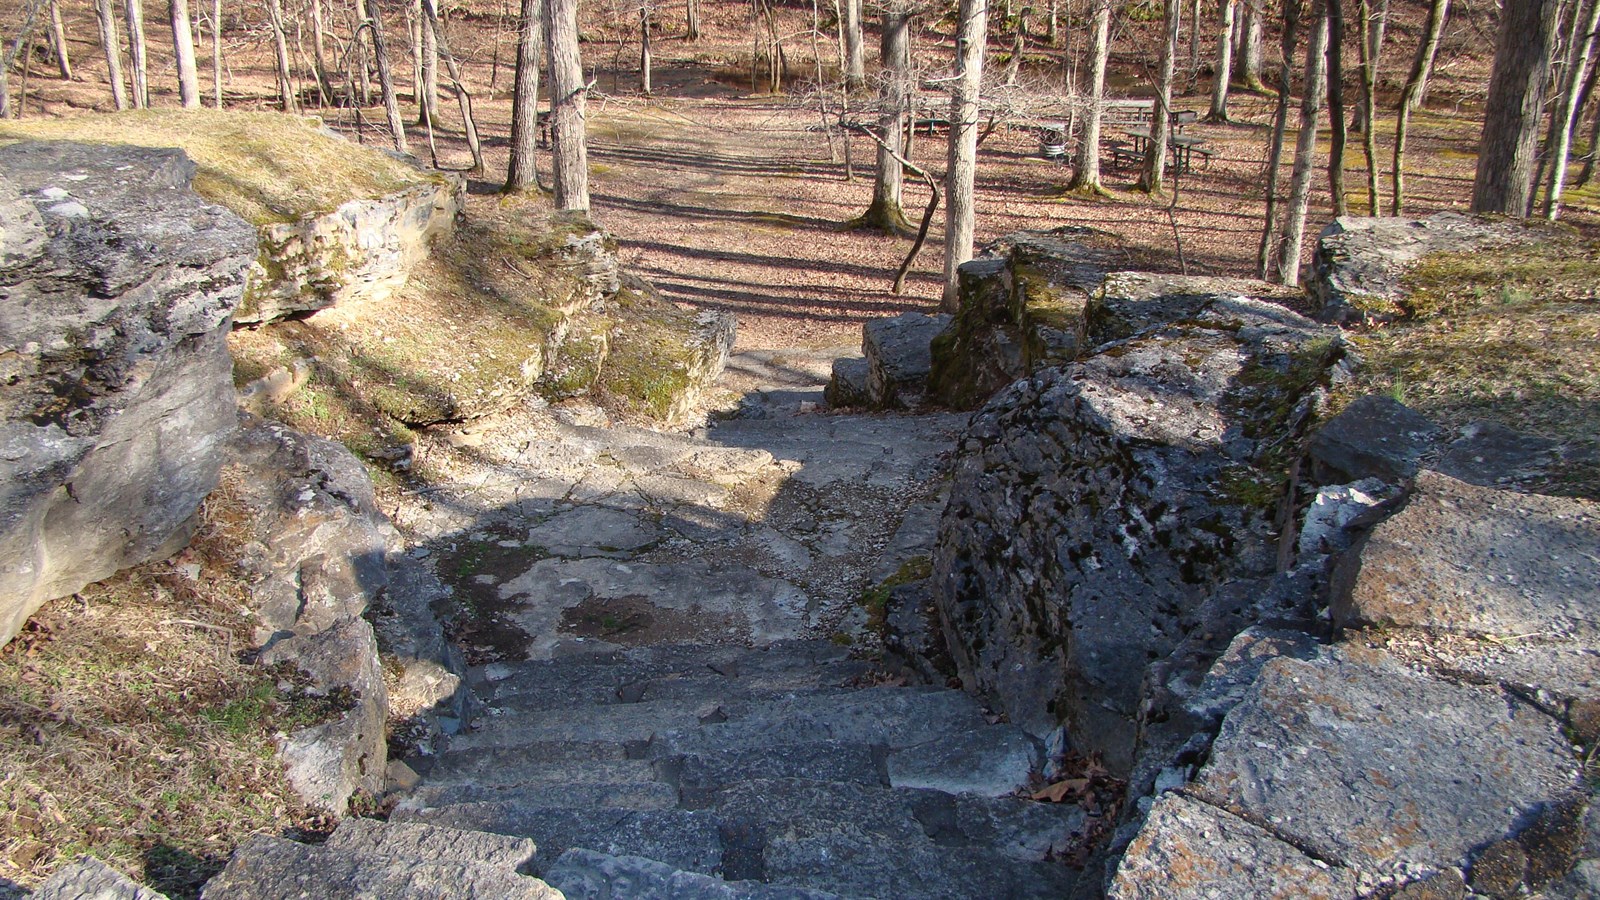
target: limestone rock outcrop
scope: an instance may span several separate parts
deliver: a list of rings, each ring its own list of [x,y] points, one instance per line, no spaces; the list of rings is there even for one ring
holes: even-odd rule
[[[349,200],[332,211],[290,223],[271,223],[260,227],[261,254],[253,264],[250,288],[236,318],[239,323],[259,323],[326,308],[356,297],[382,297],[403,283],[412,269],[428,254],[430,241],[451,229],[465,202],[466,180],[456,175],[437,174],[433,180],[381,198]]]
[[[943,518],[934,563],[934,594],[962,679],[1018,724],[1044,734],[1065,720],[1071,733],[1089,735],[1111,769],[1126,775],[1134,765],[1138,718],[1168,670],[1203,669],[1236,632],[1266,617],[1296,613],[1301,597],[1272,589],[1277,568],[1278,510],[1286,489],[1283,473],[1312,411],[1316,390],[1342,349],[1336,333],[1277,305],[1232,292],[1209,280],[1191,287],[1169,278],[1160,289],[1186,299],[1182,320],[1103,347],[1095,355],[1063,368],[1048,368],[1007,388],[974,417],[958,452],[950,501]],[[1140,288],[1128,297],[1129,306],[1144,307],[1152,297]],[[1109,310],[1122,306],[1112,286],[1104,299]]]
[[[181,151],[24,141],[0,149],[0,417],[0,642],[7,641],[38,606],[124,568],[172,553],[188,539],[186,524],[216,482],[227,442],[235,430],[234,394],[225,339],[255,251],[254,230],[237,216],[196,196],[189,187],[195,167]]]

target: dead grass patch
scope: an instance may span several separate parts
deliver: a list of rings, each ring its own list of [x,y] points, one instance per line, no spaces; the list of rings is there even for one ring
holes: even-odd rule
[[[24,885],[36,884],[60,865],[87,851],[174,897],[191,897],[249,834],[318,830],[326,825],[291,792],[276,757],[275,734],[322,720],[321,701],[297,693],[294,672],[260,669],[244,661],[252,630],[245,612],[248,589],[232,563],[229,520],[238,518],[224,489],[207,501],[201,532],[189,549],[172,561],[134,568],[45,606],[0,655],[0,875]]]

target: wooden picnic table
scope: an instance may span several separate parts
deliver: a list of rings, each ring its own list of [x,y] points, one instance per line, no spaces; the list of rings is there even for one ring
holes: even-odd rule
[[[1204,140],[1196,137],[1175,134],[1169,136],[1170,150],[1173,156],[1175,166],[1179,172],[1192,172],[1192,158],[1197,153],[1208,166],[1213,153],[1204,146]],[[1148,144],[1152,139],[1151,129],[1145,127],[1127,129],[1122,133],[1132,141],[1134,153],[1141,156],[1147,152]]]

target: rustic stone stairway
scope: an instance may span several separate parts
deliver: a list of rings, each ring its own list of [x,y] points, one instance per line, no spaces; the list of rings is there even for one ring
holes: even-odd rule
[[[786,641],[764,647],[670,644],[488,666],[475,670],[486,705],[481,728],[457,736],[395,808],[388,823],[349,819],[321,846],[262,836],[252,839],[203,893],[206,900],[262,900],[298,897],[424,897],[609,898],[1060,898],[1071,890],[1075,872],[1053,858],[1085,823],[1079,807],[1035,802],[1018,795],[1040,771],[1041,743],[1015,726],[992,723],[971,696],[948,688],[896,685],[875,666],[826,641]]]

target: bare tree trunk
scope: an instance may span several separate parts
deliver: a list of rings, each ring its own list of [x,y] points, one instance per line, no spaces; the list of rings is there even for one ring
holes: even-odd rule
[[[1348,137],[1343,88],[1344,72],[1342,54],[1345,27],[1343,15],[1342,0],[1326,0],[1327,37],[1326,41],[1327,71],[1327,90],[1330,125],[1330,153],[1328,173],[1334,216],[1345,216],[1349,214],[1345,188],[1345,154]]]
[[[945,310],[954,312],[958,306],[958,267],[972,258],[975,235],[974,191],[979,117],[979,103],[987,28],[988,0],[960,0],[956,36],[948,151],[946,223],[944,250],[944,282],[942,305]]]
[[[1059,0],[1048,0],[1045,40],[1046,44],[1051,47],[1057,46],[1059,42],[1059,23],[1060,17]]]
[[[1404,173],[1403,164],[1411,112],[1420,106],[1414,99],[1421,87],[1426,70],[1436,52],[1451,0],[1432,0],[1423,39],[1419,47],[1397,109],[1396,137],[1393,153],[1393,188],[1391,202],[1392,215],[1399,216],[1403,214],[1404,192]],[[1557,0],[1549,0],[1553,5]]]
[[[1013,41],[1004,74],[1004,84],[1009,85],[1015,85],[1019,77],[1025,43],[1025,25],[1028,8],[1024,7],[1016,18],[1016,25],[1013,36]]]
[[[538,184],[537,161],[538,134],[537,115],[541,52],[543,48],[542,0],[521,0],[513,97],[510,156],[505,191],[509,193],[534,187]]]
[[[871,205],[857,221],[858,226],[877,229],[888,235],[911,230],[902,207],[904,135],[909,69],[909,32],[911,17],[903,4],[897,3],[883,9],[880,54],[883,67],[877,161]]]
[[[370,35],[374,61],[387,120],[397,152],[404,154],[409,152],[405,129],[391,71],[387,41],[377,0],[368,0],[364,5],[367,19],[364,25]]]
[[[1378,75],[1390,0],[1378,0],[1376,7],[1372,6],[1371,0],[1360,0],[1362,21],[1359,51],[1363,68],[1362,73],[1364,94],[1370,90],[1374,98],[1369,102],[1364,96],[1362,105],[1357,105],[1351,128],[1359,132],[1366,132],[1373,115],[1376,111],[1376,93],[1379,82]],[[1370,79],[1370,89],[1365,84]]]
[[[1445,12],[1440,15],[1437,29],[1430,28],[1427,32],[1427,38],[1423,44],[1422,66],[1417,76],[1417,87],[1409,102],[1413,110],[1421,109],[1425,104],[1432,75],[1448,11],[1448,0],[1444,0]],[[1436,6],[1441,0],[1435,0]],[[1430,24],[1432,14],[1430,9]]]
[[[472,96],[464,81],[464,77],[456,59],[451,51],[436,12],[436,7],[431,0],[423,0],[428,30],[434,35],[435,45],[443,61],[462,116],[465,136],[473,161],[473,172],[481,172],[484,168],[484,157],[474,114]]]
[[[67,81],[72,81],[73,77],[64,27],[58,3],[54,0],[49,1],[49,32],[52,49],[61,78]]]
[[[285,113],[298,113],[298,105],[292,78],[281,4],[280,0],[267,0],[266,4],[276,57],[276,71],[281,107]]]
[[[1109,28],[1111,13],[1111,0],[1094,0],[1094,13],[1089,54],[1091,58],[1087,107],[1078,150],[1075,173],[1068,190],[1097,193],[1104,192],[1100,179],[1100,137],[1105,88],[1105,76],[1110,47]]]
[[[1324,0],[1317,0],[1312,7],[1298,136],[1289,192],[1286,201],[1286,213],[1277,263],[1277,282],[1291,286],[1298,285],[1303,233],[1309,205],[1310,189],[1315,165],[1316,142],[1325,83],[1326,57],[1329,39],[1329,27]]]
[[[132,71],[132,99],[134,108],[142,109],[149,107],[148,71],[145,38],[143,26],[142,0],[125,0],[124,8],[129,36],[130,63]]]
[[[698,41],[701,37],[701,32],[699,10],[699,0],[686,0],[686,40],[690,42]]]
[[[1264,93],[1268,90],[1262,81],[1264,0],[1244,0],[1244,14],[1237,66],[1241,83],[1249,90]]]
[[[26,104],[28,65],[32,44],[33,32],[38,14],[45,0],[33,0],[26,8],[18,34],[8,51],[0,44],[0,119],[12,118],[13,112],[10,105],[9,86],[9,72],[19,54],[23,54],[22,82],[16,115],[19,119]]]
[[[211,16],[212,38],[212,77],[215,109],[221,110],[224,105],[222,79],[223,66],[222,35],[223,5],[221,0],[213,0],[212,12]]]
[[[1376,106],[1376,87],[1375,80],[1378,60],[1375,54],[1375,44],[1371,38],[1375,23],[1372,16],[1369,0],[1360,0],[1359,11],[1361,22],[1361,31],[1359,43],[1361,87],[1361,101],[1357,108],[1362,126],[1363,148],[1367,170],[1368,216],[1382,216],[1379,182],[1374,122]],[[1382,0],[1385,6],[1388,0]]]
[[[865,85],[865,63],[864,42],[862,26],[862,0],[842,0],[843,21],[842,26],[845,51],[845,68],[844,75],[847,91],[854,93],[861,91]]]
[[[309,14],[313,35],[312,47],[313,53],[313,66],[319,89],[325,102],[331,104],[336,96],[328,69],[325,51],[324,17],[321,0],[311,0],[309,7]]]
[[[1575,23],[1565,84],[1551,118],[1555,137],[1543,216],[1552,221],[1558,218],[1572,143],[1572,134],[1578,119],[1580,95],[1585,84],[1596,39],[1596,32],[1600,27],[1600,0],[1590,0],[1587,16],[1580,30]],[[1579,19],[1576,8],[1574,14],[1575,22]]]
[[[1577,187],[1587,187],[1594,177],[1597,159],[1600,159],[1600,104],[1597,104],[1596,112],[1593,116],[1587,144],[1588,151],[1585,157],[1585,163],[1577,182]],[[1600,65],[1591,68],[1583,94],[1579,104],[1581,110],[1591,96],[1600,72]]]
[[[179,84],[180,103],[185,108],[200,108],[200,92],[198,82],[197,67],[187,0],[169,0],[169,12],[174,41],[174,52]]]
[[[1297,34],[1300,11],[1299,0],[1283,0],[1284,21],[1282,35],[1278,94],[1267,163],[1264,174],[1265,184],[1265,208],[1262,234],[1258,247],[1257,276],[1265,280],[1272,275],[1274,261],[1272,257],[1273,237],[1277,232],[1276,219],[1278,201],[1277,190],[1278,172],[1280,168],[1292,85],[1294,52],[1297,45]]]
[[[426,23],[437,15],[433,0],[418,0],[416,8],[419,18],[420,40],[417,60],[420,74],[417,86],[419,112],[418,124],[437,124],[439,102],[438,70],[439,54],[435,32]]]
[[[586,85],[583,80],[577,20],[577,0],[545,0],[547,46],[550,70],[551,117],[553,173],[557,209],[587,211],[589,206],[586,135]]]
[[[1188,77],[1187,84],[1192,87],[1197,83],[1200,60],[1201,29],[1203,0],[1194,0],[1190,24],[1190,33],[1188,71]]]
[[[640,59],[641,87],[643,93],[648,96],[653,92],[652,83],[651,26],[649,3],[644,1],[639,8],[641,35],[641,55]]]
[[[1217,42],[1216,68],[1210,105],[1207,120],[1216,123],[1227,123],[1230,119],[1227,111],[1233,52],[1232,39],[1235,28],[1235,12],[1237,0],[1219,0],[1219,30]]]
[[[1501,213],[1522,218],[1529,213],[1534,192],[1533,177],[1540,122],[1558,12],[1559,0],[1506,0],[1503,13],[1487,100],[1471,207],[1474,213]]]
[[[1158,70],[1158,93],[1151,121],[1151,138],[1148,145],[1138,188],[1151,193],[1163,191],[1166,159],[1170,142],[1171,124],[1171,106],[1182,0],[1164,0],[1165,34]]]
[[[115,17],[113,13],[110,0],[95,0],[95,6],[102,44],[104,48],[108,69],[108,79],[115,108],[120,111],[128,108],[129,104],[121,63],[121,52]]]

